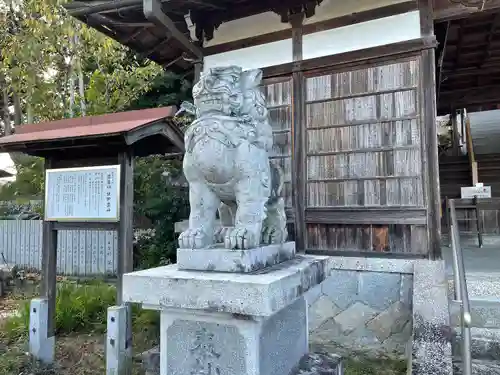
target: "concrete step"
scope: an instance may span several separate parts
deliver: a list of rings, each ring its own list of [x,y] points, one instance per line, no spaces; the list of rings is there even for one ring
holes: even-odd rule
[[[471,352],[472,358],[476,360],[499,361],[500,359],[500,329],[471,328],[471,334],[472,338],[471,343]],[[454,358],[461,358],[461,347],[462,345],[460,329],[454,329],[452,340],[452,350]]]
[[[500,278],[498,275],[474,273],[474,274],[466,276],[468,293],[470,300],[485,300],[500,303]],[[454,287],[453,276],[448,274],[449,295],[453,297]]]
[[[473,361],[472,366],[472,370],[474,375],[500,375],[500,362],[498,361],[474,360]],[[461,362],[457,360],[453,364],[453,375],[462,375],[463,371],[461,366]]]
[[[472,321],[472,327],[485,328],[500,329],[500,301],[495,300],[483,299],[479,300],[470,300],[470,309]],[[453,326],[461,326],[461,303],[457,301],[452,300],[449,305],[450,317],[450,324]]]

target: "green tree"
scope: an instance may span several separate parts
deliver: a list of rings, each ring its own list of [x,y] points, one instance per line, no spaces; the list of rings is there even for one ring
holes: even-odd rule
[[[28,155],[15,153],[11,155],[17,171],[16,180],[0,186],[0,201],[9,201],[14,200],[19,201],[42,198],[41,193],[42,195],[44,181],[43,176],[43,160],[40,158],[32,157]]]
[[[0,120],[2,132],[9,134],[24,123],[50,121],[66,117],[101,114],[127,110],[156,107],[177,104],[189,98],[190,83],[146,59],[138,57],[125,47],[70,17],[60,5],[65,1],[55,0],[0,0],[0,27],[4,32],[0,34],[0,81],[3,99],[0,103]],[[188,205],[186,192],[181,189],[169,186],[165,183],[164,172],[180,173],[180,162],[167,161],[161,154],[136,160],[135,185],[135,212],[152,219],[157,235],[141,248],[142,266],[151,266],[162,261],[172,260],[175,248],[174,222],[186,218]],[[14,155],[14,162],[18,172],[16,181],[0,187],[0,200],[41,197],[43,188],[43,163],[41,159],[22,155]]]
[[[134,208],[137,214],[144,215],[153,222],[155,234],[152,238],[148,238],[143,242],[138,244],[136,254],[137,262],[140,268],[147,268],[175,261],[175,256],[177,245],[177,240],[174,230],[174,223],[187,218],[189,211],[189,203],[187,191],[184,187],[171,186],[165,182],[164,171],[171,175],[176,176],[183,172],[180,160],[169,160],[160,155],[136,159],[134,199]]]

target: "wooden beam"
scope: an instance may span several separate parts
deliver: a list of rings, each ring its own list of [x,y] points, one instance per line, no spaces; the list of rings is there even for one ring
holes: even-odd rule
[[[164,40],[159,43],[158,43],[153,47],[145,51],[146,52],[141,52],[141,54],[147,57],[151,55],[151,54],[155,52],[159,49],[163,47],[168,43],[171,42],[172,38],[171,36],[167,36]],[[180,60],[177,57],[176,62]],[[179,56],[182,57],[182,56],[183,55]]]
[[[467,108],[471,106],[477,106],[491,104],[500,104],[500,92],[496,92],[492,97],[476,97],[469,99],[465,99],[453,101],[454,100],[446,101],[441,101],[439,106],[440,110],[447,108],[449,109],[452,105],[458,108],[458,107],[462,108]]]
[[[103,11],[118,10],[125,7],[140,6],[143,0],[114,0],[105,2],[95,5],[87,5],[84,3],[79,2],[80,7],[75,9],[75,4],[65,6],[71,16],[76,17],[80,17],[89,15],[99,13]]]
[[[456,96],[460,97],[464,95],[464,94],[469,95],[473,94],[477,91],[481,92],[486,91],[492,90],[494,91],[499,89],[499,85],[498,84],[495,84],[491,85],[484,85],[477,87],[452,88],[454,87],[444,90],[442,90],[441,95],[443,96],[452,97]]]
[[[466,7],[462,5],[457,2],[453,2],[449,0],[435,0],[434,9],[434,20],[437,22],[445,22],[451,20],[465,18],[472,14],[491,12],[498,10],[500,7],[500,0],[496,0],[486,1],[484,5],[484,9],[481,11],[480,9],[481,5],[478,7]]]
[[[434,36],[430,36],[402,42],[342,53],[330,56],[320,57],[312,59],[293,62],[265,68],[263,68],[264,76],[266,78],[289,74],[292,71],[304,71],[324,68],[327,67],[335,67],[339,69],[350,68],[356,66],[366,66],[386,60],[391,61],[400,56],[408,56],[436,46],[436,40]]]
[[[132,41],[143,32],[146,31],[142,28],[141,28],[130,34],[130,35],[123,39],[123,43],[126,45],[130,42]]]
[[[53,223],[55,231],[64,230],[87,230],[110,231],[117,231],[119,224],[115,222],[108,222],[110,223],[104,222],[55,222]]]
[[[351,225],[355,224],[359,225],[368,224],[398,224],[421,225],[425,225],[427,221],[426,215],[427,213],[425,209],[392,208],[388,209],[384,207],[377,209],[366,208],[362,210],[356,210],[339,207],[330,209],[324,208],[319,209],[311,208],[306,209],[305,219],[308,224],[316,223],[317,224],[346,224]]]
[[[480,67],[482,67],[483,66],[490,55],[491,53],[490,49],[491,50],[494,34],[498,26],[498,24],[500,20],[500,14],[499,13],[495,14],[491,23],[487,38],[487,43],[485,48],[483,58],[482,56]]]
[[[161,2],[158,0],[143,0],[143,9],[145,17],[152,22],[167,29],[175,39],[181,43],[187,50],[199,59],[203,59],[203,54],[202,49],[190,41],[187,36],[182,33],[175,25],[175,24],[163,11]]]
[[[477,67],[465,68],[460,69],[456,70],[443,70],[443,76],[448,76],[453,78],[460,77],[466,77],[480,75],[485,75],[500,74],[500,63],[498,67],[490,67],[486,69],[482,69]]]
[[[94,13],[96,14],[88,15],[93,17],[97,20],[106,25],[122,27],[143,28],[147,28],[155,26],[152,22],[128,22],[118,21],[108,17],[108,16],[102,14]]]
[[[193,4],[200,5],[214,9],[220,10],[224,10],[227,9],[210,1],[204,0],[186,0],[184,1]]]
[[[458,37],[457,42],[457,46],[455,54],[454,69],[456,70],[459,64],[460,54],[463,44],[463,40],[464,28],[465,20],[461,20],[459,24]]]
[[[477,200],[477,207],[482,210],[500,210],[500,198],[482,198]],[[472,209],[476,208],[476,204],[475,204],[473,199],[453,199],[456,209]]]
[[[443,43],[443,47],[441,51],[441,55],[439,58],[438,63],[438,67],[439,71],[438,74],[437,91],[436,96],[438,103],[439,101],[442,80],[443,62],[445,56],[447,43],[448,39],[450,25],[449,21],[446,26],[445,38]]]

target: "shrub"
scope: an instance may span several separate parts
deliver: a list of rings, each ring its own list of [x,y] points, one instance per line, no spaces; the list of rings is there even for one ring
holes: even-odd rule
[[[56,334],[63,335],[77,332],[94,333],[104,333],[106,329],[108,307],[115,305],[116,301],[116,287],[101,281],[94,281],[83,284],[63,282],[58,285],[57,292],[55,318]],[[23,301],[20,306],[17,314],[5,319],[0,330],[0,337],[10,342],[24,337],[28,334],[30,312],[29,301]],[[143,329],[147,328],[155,330],[159,328],[159,314],[154,311],[141,310],[139,306],[133,305],[132,312],[134,328]]]
[[[116,300],[116,291],[115,287],[101,282],[102,283],[88,284],[83,285],[68,283],[61,283],[58,288],[56,302],[56,333],[69,333],[78,331],[95,332],[93,331],[103,332],[105,331],[107,316],[107,307],[114,305]]]
[[[182,163],[177,160],[169,160],[159,154],[147,157],[136,159],[135,178],[135,196],[134,208],[137,214],[147,217],[154,224],[154,235],[144,236],[138,240],[135,249],[135,261],[137,268],[149,268],[175,262],[177,243],[177,237],[174,231],[174,223],[185,219],[189,216],[189,202],[187,189],[181,187],[173,186],[168,183],[164,174],[166,171],[174,180],[182,175]]]

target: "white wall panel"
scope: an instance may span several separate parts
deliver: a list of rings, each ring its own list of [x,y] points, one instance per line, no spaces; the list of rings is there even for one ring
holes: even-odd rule
[[[205,57],[204,62],[204,71],[207,71],[210,67],[235,65],[243,67],[245,70],[265,67],[292,62],[292,39],[288,39],[270,43],[212,55]]]
[[[311,34],[304,35],[303,44],[303,58],[308,59],[337,54],[404,41],[420,38],[421,34],[420,29],[420,20],[418,11],[415,11],[402,14],[383,18],[371,21],[351,25],[339,28],[327,30]]]

